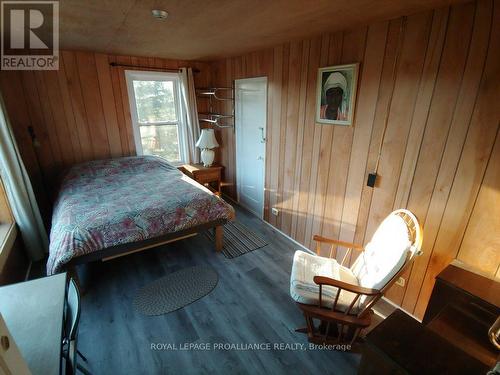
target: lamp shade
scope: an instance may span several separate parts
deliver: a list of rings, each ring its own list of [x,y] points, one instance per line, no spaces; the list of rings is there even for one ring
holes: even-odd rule
[[[213,129],[203,129],[202,128],[200,137],[195,146],[201,149],[210,149],[218,147],[219,145],[215,137],[215,134]]]

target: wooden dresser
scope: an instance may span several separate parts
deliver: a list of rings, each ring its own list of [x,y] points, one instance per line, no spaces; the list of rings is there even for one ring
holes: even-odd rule
[[[362,350],[362,356],[357,375],[435,375],[450,374],[459,375],[486,374],[490,367],[475,358],[471,354],[451,343],[397,308],[388,318],[387,318],[367,334]]]
[[[488,339],[488,331],[500,314],[500,282],[481,274],[458,261],[454,261],[437,276],[436,281],[423,321],[426,327],[488,366],[492,367],[498,360],[500,353]]]

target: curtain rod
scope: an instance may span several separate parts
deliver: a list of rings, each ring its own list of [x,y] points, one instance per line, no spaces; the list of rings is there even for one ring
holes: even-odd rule
[[[178,69],[166,68],[147,66],[141,66],[126,64],[122,64],[114,62],[110,62],[109,65],[113,67],[121,67],[140,68],[145,69],[158,70],[170,72],[179,72],[182,70]],[[192,68],[194,74],[195,73],[199,73],[201,71],[200,70],[196,68]]]

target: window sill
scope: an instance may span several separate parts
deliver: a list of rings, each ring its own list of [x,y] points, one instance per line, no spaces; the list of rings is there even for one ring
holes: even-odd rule
[[[15,223],[9,223],[5,224],[0,224],[0,274],[2,271],[5,263],[8,257],[16,239],[17,235],[17,227]]]

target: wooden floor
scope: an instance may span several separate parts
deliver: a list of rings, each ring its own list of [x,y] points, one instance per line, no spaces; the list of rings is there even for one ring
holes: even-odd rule
[[[180,346],[187,343],[212,344],[220,343],[239,344],[303,344],[308,346],[305,336],[293,331],[303,324],[303,318],[289,296],[289,280],[293,254],[297,246],[264,223],[244,211],[237,209],[237,218],[269,243],[266,247],[234,259],[228,259],[214,252],[212,244],[202,235],[147,251],[95,265],[88,272],[90,282],[82,301],[82,312],[78,347],[89,359],[87,367],[93,374],[303,374],[355,374],[360,358],[359,354],[326,350],[228,350],[176,350],[151,350],[151,344],[163,343]],[[206,263],[216,269],[219,275],[219,284],[209,295],[178,311],[157,317],[145,317],[132,308],[133,297],[139,288],[160,277],[187,267]]]

